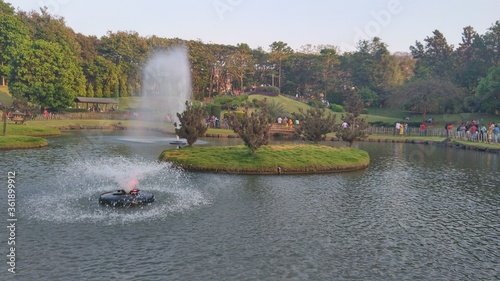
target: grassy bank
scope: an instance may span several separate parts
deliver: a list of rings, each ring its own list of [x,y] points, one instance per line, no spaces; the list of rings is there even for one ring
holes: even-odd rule
[[[7,126],[7,136],[13,135],[30,136],[39,136],[37,137],[45,136],[49,136],[60,135],[61,133],[59,129],[55,127],[50,127],[41,123],[32,122],[24,124],[19,124],[9,123]]]
[[[39,137],[25,136],[18,136],[15,135],[11,136],[0,136],[0,149],[18,149],[35,148],[47,146],[47,140]]]
[[[311,145],[270,145],[262,147],[253,155],[248,148],[244,146],[216,147],[187,147],[180,149],[165,150],[160,156],[158,160],[172,162],[188,170],[193,171],[212,172],[236,174],[295,174],[337,172],[355,170],[366,168],[370,161],[368,153],[359,149],[343,147],[337,147],[309,144]]]

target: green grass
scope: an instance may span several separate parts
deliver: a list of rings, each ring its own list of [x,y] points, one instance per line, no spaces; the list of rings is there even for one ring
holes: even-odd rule
[[[60,130],[57,128],[47,126],[39,123],[33,122],[28,123],[24,124],[15,124],[9,122],[7,126],[7,136],[13,135],[32,136],[45,136],[60,135]]]
[[[0,136],[0,149],[16,149],[33,148],[47,146],[47,140],[39,137],[25,136],[19,136],[15,135],[11,136],[7,135],[8,136]]]
[[[463,140],[453,139],[453,142],[461,143],[461,144],[478,147],[482,147],[498,149],[500,148],[500,144],[493,144],[495,143],[490,144],[481,142],[475,142]]]
[[[162,161],[167,161],[172,162],[186,169],[194,171],[205,171],[226,173],[247,174],[278,174],[279,168],[283,174],[304,173],[313,173],[343,171],[361,169],[369,166],[369,156],[367,152],[355,148],[324,146],[325,145],[270,145],[261,147],[253,155],[247,146],[201,147],[187,147],[180,149],[173,149],[163,151],[159,158]]]
[[[311,107],[307,104],[287,97],[281,95],[273,97],[266,96],[262,95],[250,95],[249,97],[249,101],[256,99],[260,101],[266,99],[269,104],[272,101],[283,104],[283,105],[289,113],[299,113],[299,108],[301,108],[305,111]]]
[[[126,111],[130,109],[131,108],[136,108],[140,106],[141,102],[141,97],[121,97],[117,100],[119,101],[118,108],[119,111]]]

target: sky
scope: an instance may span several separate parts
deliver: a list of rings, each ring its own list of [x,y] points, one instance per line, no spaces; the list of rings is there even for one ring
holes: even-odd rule
[[[246,42],[252,49],[262,47],[266,52],[270,50],[269,45],[276,41],[284,42],[297,51],[304,45],[334,45],[342,51],[355,51],[357,42],[378,37],[387,45],[390,52],[409,52],[409,48],[417,41],[423,42],[426,37],[431,37],[436,29],[443,33],[448,43],[457,47],[461,40],[464,27],[471,26],[480,34],[484,34],[496,21],[500,20],[500,0],[494,0],[358,0],[289,0],[285,1],[271,0],[3,0],[24,11],[38,10],[46,5],[50,14],[59,16],[64,18],[68,26],[78,33],[100,37],[108,32],[127,31],[136,31],[142,36],[156,35],[160,37],[190,40],[200,40],[205,43],[233,45]]]

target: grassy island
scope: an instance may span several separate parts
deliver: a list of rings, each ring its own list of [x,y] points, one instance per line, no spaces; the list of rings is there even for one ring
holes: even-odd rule
[[[269,145],[261,147],[253,155],[246,146],[206,147],[185,147],[181,149],[164,150],[159,157],[159,161],[169,161],[187,170],[192,171],[238,174],[299,174],[339,172],[357,170],[366,168],[370,161],[368,153],[359,149],[344,147],[335,147],[323,145],[303,144],[305,145]]]

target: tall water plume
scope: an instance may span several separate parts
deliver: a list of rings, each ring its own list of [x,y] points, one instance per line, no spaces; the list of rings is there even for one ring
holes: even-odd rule
[[[168,121],[174,122],[178,121],[176,114],[185,111],[185,102],[191,99],[191,77],[190,64],[188,58],[188,52],[186,47],[178,46],[165,51],[160,51],[153,54],[148,61],[143,70],[142,93],[142,102],[141,107],[143,110],[144,114],[150,114],[155,118],[161,118]]]

